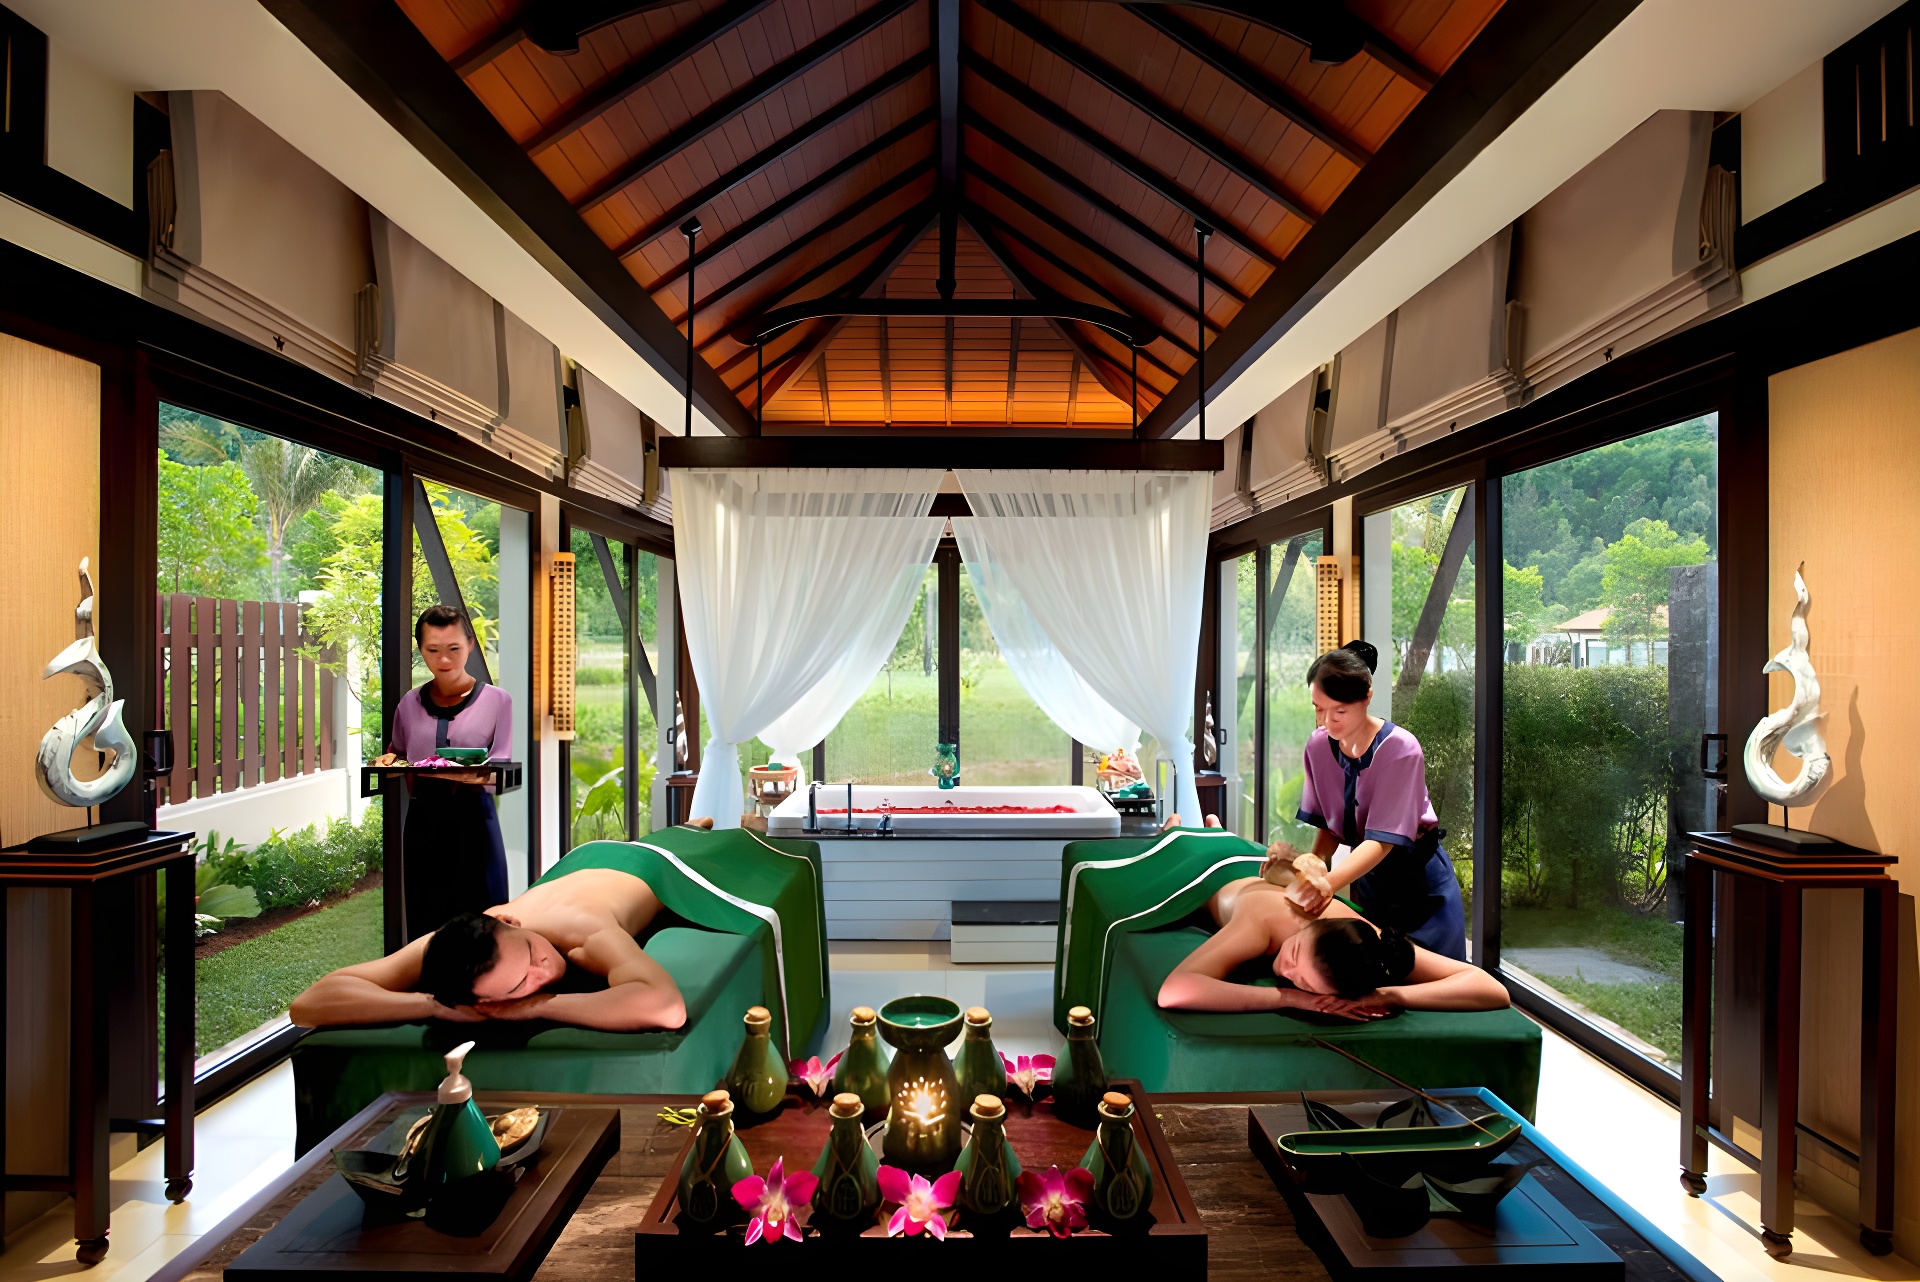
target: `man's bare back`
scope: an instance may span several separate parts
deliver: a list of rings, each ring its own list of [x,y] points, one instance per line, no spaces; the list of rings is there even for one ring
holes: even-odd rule
[[[613,1031],[679,1027],[685,1020],[685,1004],[671,976],[640,948],[635,938],[657,916],[661,902],[642,878],[613,869],[585,868],[537,885],[508,903],[488,910],[484,919],[465,916],[385,957],[343,968],[320,979],[293,1002],[289,1014],[293,1023],[308,1027],[417,1021],[432,1018],[456,1021],[545,1019]],[[607,989],[594,992],[552,991],[570,965],[607,978]]]

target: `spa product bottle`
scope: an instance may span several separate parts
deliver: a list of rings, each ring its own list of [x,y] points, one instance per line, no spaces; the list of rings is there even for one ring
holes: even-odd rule
[[[731,1192],[735,1183],[753,1174],[752,1164],[734,1129],[733,1106],[728,1090],[710,1091],[702,1098],[696,1112],[695,1132],[678,1182],[678,1199],[683,1217],[697,1225],[716,1228],[731,1221],[736,1205]]]
[[[874,1121],[887,1110],[889,1101],[887,1087],[890,1058],[879,1042],[877,1035],[877,1013],[871,1007],[859,1006],[852,1009],[850,1016],[850,1042],[836,1067],[831,1086],[835,1093],[848,1092],[860,1096],[866,1120]]]
[[[955,1057],[955,1074],[958,1080],[961,1099],[971,1100],[980,1095],[1004,1096],[1008,1087],[1005,1066],[991,1038],[992,1017],[986,1008],[975,1006],[965,1012],[962,1040]]]
[[[765,1116],[777,1112],[787,1093],[788,1071],[774,1047],[770,1037],[771,1014],[764,1006],[753,1006],[744,1015],[745,1034],[732,1066],[726,1076],[724,1084],[737,1106],[750,1114]]]
[[[867,1140],[862,1122],[863,1102],[856,1093],[846,1091],[835,1095],[829,1110],[832,1122],[828,1139],[812,1169],[819,1182],[813,1201],[816,1215],[828,1221],[852,1225],[869,1224],[881,1198],[877,1182],[878,1160]]]
[[[492,1170],[501,1155],[490,1126],[472,1099],[472,1085],[462,1072],[464,1058],[476,1045],[469,1040],[443,1055],[447,1075],[438,1088],[436,1102],[409,1168],[413,1172],[407,1183],[418,1181],[418,1206],[460,1180]]]
[[[1098,1045],[1095,1020],[1090,1008],[1075,1005],[1068,1012],[1068,1034],[1064,1054],[1052,1077],[1052,1095],[1056,1114],[1079,1125],[1094,1125],[1097,1121],[1097,1106],[1108,1085],[1108,1078]]]
[[[1099,1123],[1094,1141],[1080,1162],[1093,1178],[1092,1205],[1095,1210],[1115,1221],[1127,1221],[1146,1212],[1153,1198],[1153,1177],[1147,1157],[1137,1143],[1133,1128],[1134,1105],[1129,1096],[1118,1092],[1105,1092],[1098,1106]]]
[[[1004,1128],[1005,1106],[1001,1098],[989,1092],[976,1095],[970,1110],[972,1128],[969,1140],[953,1168],[963,1175],[957,1199],[963,1210],[985,1217],[997,1216],[1017,1203],[1016,1185],[1022,1170],[1020,1162],[1006,1139]]]

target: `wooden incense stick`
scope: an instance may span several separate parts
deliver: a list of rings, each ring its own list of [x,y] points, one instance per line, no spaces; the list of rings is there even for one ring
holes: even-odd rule
[[[1400,1089],[1408,1091],[1432,1104],[1438,1105],[1461,1116],[1490,1137],[1499,1138],[1476,1118],[1471,1117],[1452,1103],[1442,1100],[1389,1074],[1384,1070],[1338,1046],[1318,1037],[1313,1037],[1313,1041],[1316,1045],[1334,1052],[1382,1077]]]

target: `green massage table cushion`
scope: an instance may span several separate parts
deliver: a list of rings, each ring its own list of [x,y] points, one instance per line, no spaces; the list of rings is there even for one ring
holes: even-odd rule
[[[294,1050],[298,1153],[306,1152],[387,1090],[434,1090],[445,1075],[441,1054],[466,1040],[478,1043],[465,1062],[464,1072],[479,1090],[579,1093],[701,1093],[722,1080],[742,1039],[740,1016],[749,1006],[766,1003],[759,952],[751,937],[674,925],[656,930],[643,944],[679,985],[687,1007],[687,1023],[679,1030],[616,1033],[559,1025],[547,1021],[468,1023],[429,1022],[392,1026],[332,1028],[308,1035]]]

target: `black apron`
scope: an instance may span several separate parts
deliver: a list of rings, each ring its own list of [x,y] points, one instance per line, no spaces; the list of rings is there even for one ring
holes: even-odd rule
[[[410,939],[429,933],[460,913],[478,913],[508,900],[504,843],[493,795],[482,786],[415,777],[403,831],[407,933]],[[421,704],[436,721],[436,750],[447,747],[451,720],[471,705],[483,686],[478,682],[459,704],[444,708],[429,698],[425,686],[415,692]]]

